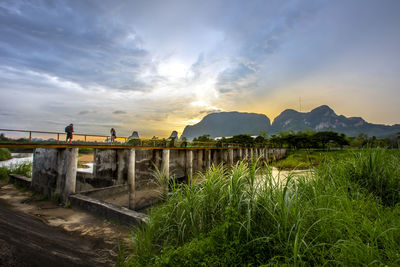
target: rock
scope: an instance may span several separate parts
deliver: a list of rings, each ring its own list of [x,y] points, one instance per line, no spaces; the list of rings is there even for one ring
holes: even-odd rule
[[[131,136],[128,137],[128,141],[134,139],[140,139],[139,135],[137,131],[133,131]]]
[[[178,132],[176,131],[172,131],[171,135],[170,136],[167,140],[173,140],[171,139],[177,140],[178,138]]]

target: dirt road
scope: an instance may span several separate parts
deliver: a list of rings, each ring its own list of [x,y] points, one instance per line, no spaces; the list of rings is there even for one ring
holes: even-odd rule
[[[41,221],[29,215],[23,214],[0,206],[0,266],[105,266],[105,263],[95,259],[102,258],[95,253],[95,249],[92,243],[82,238],[73,237],[58,229],[46,225]]]
[[[127,245],[130,241],[130,229],[80,211],[59,206],[50,201],[37,200],[30,192],[21,192],[11,185],[2,185],[0,189],[0,266],[114,266],[118,251],[117,244]]]

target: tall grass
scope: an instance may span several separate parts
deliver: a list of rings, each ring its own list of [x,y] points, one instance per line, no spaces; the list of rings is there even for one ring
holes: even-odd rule
[[[23,164],[13,165],[9,167],[0,167],[0,181],[7,182],[8,182],[8,175],[12,173],[15,174],[24,175],[22,176],[31,177],[32,175],[32,163],[21,163]]]
[[[255,160],[238,163],[233,169],[228,169],[221,165],[213,166],[204,174],[200,174],[203,182],[197,185],[175,186],[164,204],[152,210],[150,222],[137,230],[132,255],[128,255],[122,265],[141,266],[162,266],[203,265],[207,266],[254,265],[344,265],[348,266],[377,265],[400,265],[400,206],[397,200],[399,189],[400,153],[389,153],[384,150],[368,150],[345,156],[346,160],[336,159],[321,164],[313,174],[302,176],[289,175],[285,180],[276,180],[268,166],[261,169]],[[390,187],[384,185],[389,182]]]

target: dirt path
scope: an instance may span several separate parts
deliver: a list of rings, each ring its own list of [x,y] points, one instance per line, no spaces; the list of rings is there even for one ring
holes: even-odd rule
[[[130,243],[130,228],[109,222],[81,211],[59,206],[50,201],[45,201],[38,199],[30,192],[21,192],[11,185],[3,185],[0,189],[0,266],[113,266],[117,256],[119,243],[126,246]]]
[[[2,207],[0,207],[0,238],[1,254],[0,265],[3,266],[104,266],[107,264],[102,261],[91,242],[82,238],[70,236],[56,228],[51,227],[31,216]]]

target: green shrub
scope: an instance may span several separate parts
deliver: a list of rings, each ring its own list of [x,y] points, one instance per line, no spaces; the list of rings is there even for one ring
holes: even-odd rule
[[[8,182],[8,178],[9,170],[5,167],[0,167],[0,181],[6,182],[6,183]]]
[[[6,148],[0,148],[0,161],[3,161],[8,160],[12,158],[10,151]]]

